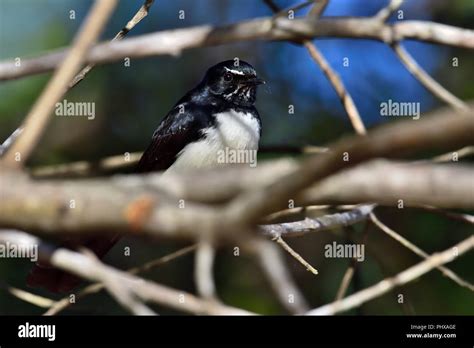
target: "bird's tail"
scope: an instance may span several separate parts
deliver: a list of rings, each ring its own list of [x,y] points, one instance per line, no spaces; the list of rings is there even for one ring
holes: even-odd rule
[[[44,288],[52,292],[69,292],[81,283],[81,279],[69,273],[53,267],[49,264],[43,263],[37,263],[30,272],[27,278],[27,286]],[[84,247],[94,252],[94,253],[98,258],[102,258],[116,243],[119,239],[120,235],[115,235],[111,237],[92,238],[72,241],[67,241],[61,244],[62,247],[73,249]]]

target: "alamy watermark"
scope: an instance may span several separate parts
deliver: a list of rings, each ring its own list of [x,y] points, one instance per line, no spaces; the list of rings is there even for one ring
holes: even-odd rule
[[[420,117],[420,102],[401,102],[393,101],[390,99],[386,102],[380,103],[380,116],[399,117],[411,117],[415,120],[418,120]]]
[[[38,259],[38,245],[34,244],[20,244],[12,243],[7,241],[7,242],[0,244],[0,258],[29,258],[32,262],[36,262]]]
[[[217,155],[217,162],[220,164],[248,164],[250,167],[255,168],[257,164],[257,150],[245,149],[234,149],[227,147],[223,150],[218,150]]]
[[[353,258],[362,263],[365,259],[365,244],[339,244],[334,242],[331,244],[326,244],[325,247],[325,254],[324,254],[326,258]]]
[[[95,102],[68,102],[65,98],[63,101],[55,104],[55,114],[58,116],[80,116],[87,117],[88,120],[93,120],[95,117]]]

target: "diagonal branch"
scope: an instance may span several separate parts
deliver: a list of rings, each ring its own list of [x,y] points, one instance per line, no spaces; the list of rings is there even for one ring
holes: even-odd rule
[[[401,244],[419,256],[425,259],[429,258],[429,254],[428,254],[415,245],[393,230],[380,221],[373,213],[370,213],[370,219],[378,228]],[[452,280],[459,285],[468,289],[474,292],[474,286],[465,280],[460,277],[455,273],[449,269],[443,266],[438,266],[437,269],[441,271],[441,273]]]
[[[146,263],[143,265],[129,269],[127,272],[134,275],[148,271],[154,268],[163,264],[171,261],[177,258],[188,254],[196,249],[196,245],[191,245],[172,253]],[[62,311],[68,307],[72,304],[70,301],[69,296],[57,301],[51,305],[49,309],[42,315],[55,315]],[[86,287],[77,293],[75,297],[76,301],[81,298],[85,297],[91,294],[97,293],[104,289],[104,284],[100,283],[95,283]]]
[[[346,311],[359,306],[366,302],[376,298],[386,293],[392,289],[412,281],[427,273],[437,267],[453,261],[463,254],[474,248],[474,236],[471,236],[454,246],[440,253],[435,253],[425,260],[392,277],[386,279],[372,286],[351,295],[339,301],[334,302],[312,310],[307,313],[309,315],[333,315],[337,313]]]
[[[389,4],[385,7],[380,10],[375,16],[375,18],[383,22],[384,22],[402,5],[404,0],[389,0]]]
[[[351,96],[346,89],[342,80],[335,70],[334,71],[325,58],[316,46],[315,44],[309,41],[305,41],[304,45],[313,59],[314,59],[332,85],[342,104],[351,122],[357,133],[362,135],[366,134],[366,129],[362,121],[359,113]]]
[[[47,125],[56,102],[63,96],[67,89],[68,84],[82,64],[85,59],[86,54],[97,39],[111,14],[117,4],[117,0],[97,0],[86,19],[65,59],[33,106],[21,127],[23,131],[21,135],[1,160],[13,167],[19,167],[28,159],[39,140]],[[19,154],[20,160],[16,160],[16,154]]]
[[[154,1],[155,0],[145,0],[145,2],[131,20],[127,23],[125,27],[120,30],[111,41],[122,40],[128,33],[131,30],[144,18],[148,15],[149,8],[150,8]],[[77,84],[84,79],[85,75],[90,72],[93,68],[95,64],[88,64],[76,75],[69,85],[69,89],[73,87]]]
[[[110,286],[115,286],[120,287],[120,290],[127,289],[134,300],[138,299],[144,302],[152,302],[182,311],[196,314],[237,315],[246,315],[254,313],[220,304],[213,301],[202,300],[191,294],[173,289],[135,276],[106,265],[83,254],[67,249],[60,248],[56,249],[52,246],[41,242],[38,238],[23,232],[15,231],[0,231],[0,244],[11,243],[25,245],[37,245],[40,260],[46,261],[54,267],[68,272],[87,280],[104,283],[110,292]],[[110,293],[115,296],[115,292]]]
[[[465,29],[433,22],[410,20],[401,21],[393,24],[386,24],[375,18],[360,18],[356,17],[340,18],[335,17],[315,19],[310,17],[297,18],[293,19],[283,18],[263,17],[219,27],[207,25],[161,31],[119,41],[97,44],[86,57],[87,64],[102,64],[123,59],[124,57],[139,58],[161,55],[178,55],[185,50],[233,43],[245,41],[264,40],[277,40],[298,41],[319,38],[348,38],[377,40],[389,44],[407,39],[411,39],[470,49],[474,49],[474,30]],[[54,69],[64,58],[67,53],[67,49],[63,48],[35,58],[23,59],[21,67],[16,67],[13,59],[0,62],[0,80],[6,80],[46,72]]]
[[[447,90],[427,73],[403,47],[400,43],[396,42],[391,45],[394,51],[400,60],[411,74],[428,90],[435,96],[442,101],[457,109],[464,111],[468,111],[468,106],[460,99]]]

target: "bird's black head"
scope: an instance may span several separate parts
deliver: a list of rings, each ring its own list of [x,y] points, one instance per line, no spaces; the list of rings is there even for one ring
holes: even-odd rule
[[[250,106],[254,104],[256,99],[256,90],[258,85],[265,83],[263,80],[258,78],[255,69],[248,63],[241,60],[228,60],[217,64],[208,69],[203,82],[212,94],[228,102],[242,106]]]

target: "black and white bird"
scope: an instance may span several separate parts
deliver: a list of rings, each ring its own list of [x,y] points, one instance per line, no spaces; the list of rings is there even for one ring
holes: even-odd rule
[[[255,69],[249,64],[243,61],[228,60],[215,65],[208,69],[202,81],[179,100],[161,122],[153,134],[151,143],[142,156],[137,167],[136,172],[165,171],[164,175],[177,172],[184,172],[204,168],[211,168],[221,164],[218,160],[218,153],[226,149],[253,151],[257,152],[262,129],[260,117],[255,106],[257,86],[265,82],[257,77]],[[80,283],[80,278],[43,264],[36,266],[30,273],[27,281],[29,285],[43,287],[55,292],[68,292]],[[81,240],[67,241],[62,246],[73,249],[84,246],[91,250],[100,258],[104,256],[118,240],[120,235],[109,237],[98,237]]]
[[[143,172],[161,170],[166,170],[166,174],[178,171],[182,172],[195,169],[214,167],[218,165],[218,152],[227,149],[257,151],[262,128],[258,112],[254,105],[256,100],[257,86],[265,82],[258,77],[255,70],[250,64],[243,61],[227,60],[209,68],[202,81],[179,100],[159,125],[153,135],[151,143],[143,155],[138,165],[138,171]]]

